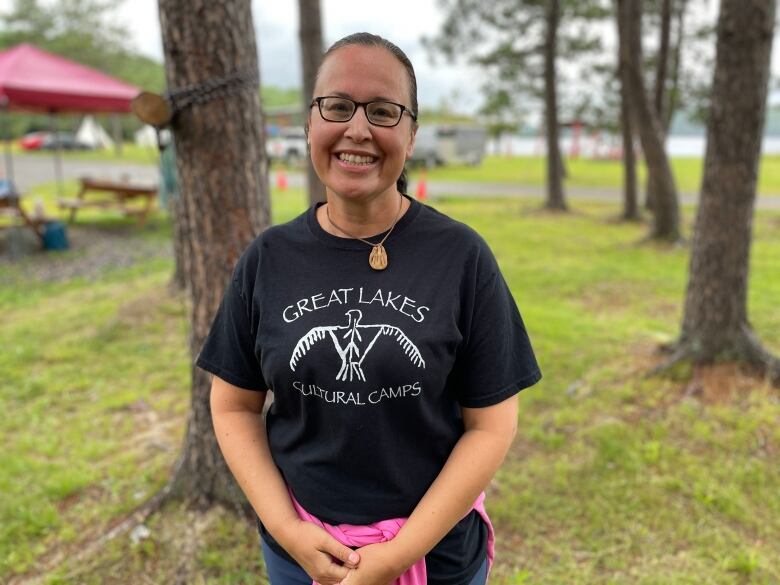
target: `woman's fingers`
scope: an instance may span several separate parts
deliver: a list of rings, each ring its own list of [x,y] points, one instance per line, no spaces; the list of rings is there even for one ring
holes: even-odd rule
[[[323,542],[323,547],[320,549],[341,561],[348,569],[357,567],[360,559],[359,553],[344,545],[330,535],[326,533],[326,537]]]

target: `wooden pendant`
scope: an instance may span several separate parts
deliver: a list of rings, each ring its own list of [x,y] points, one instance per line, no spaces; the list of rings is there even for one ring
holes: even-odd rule
[[[387,253],[384,248],[381,244],[376,244],[372,249],[370,254],[369,263],[371,267],[376,270],[383,270],[387,267],[388,263]]]

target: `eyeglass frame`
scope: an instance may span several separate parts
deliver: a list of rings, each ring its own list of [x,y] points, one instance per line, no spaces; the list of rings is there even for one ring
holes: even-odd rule
[[[405,112],[409,114],[412,119],[416,122],[418,117],[413,113],[411,109],[404,105],[387,100],[373,100],[365,102],[360,102],[344,96],[328,95],[314,98],[310,104],[310,108],[316,104],[321,117],[326,121],[336,123],[344,123],[348,122],[353,118],[359,107],[363,107],[366,120],[373,126],[384,128],[392,128],[397,126],[401,121]],[[395,124],[389,125],[383,125],[374,123],[370,120],[366,107],[373,103],[382,103],[391,104],[401,108],[401,113]],[[325,117],[322,112],[321,101],[330,98],[342,99],[354,103],[354,109],[350,117],[345,120],[331,120]]]

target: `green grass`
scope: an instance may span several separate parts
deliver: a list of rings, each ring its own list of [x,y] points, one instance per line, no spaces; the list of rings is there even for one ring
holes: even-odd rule
[[[455,165],[437,168],[426,172],[430,181],[453,181],[497,183],[511,183],[540,186],[545,184],[546,168],[545,158],[540,157],[519,157],[487,156],[479,166]],[[621,190],[623,179],[621,161],[605,160],[593,160],[581,158],[576,160],[566,159],[568,175],[564,185],[574,188],[587,188],[604,187]],[[678,188],[683,193],[697,193],[700,189],[703,164],[703,159],[693,158],[672,158],[671,162]],[[760,194],[780,195],[780,156],[764,156],[761,164],[758,190]],[[641,189],[643,189],[646,174],[644,165],[639,165],[638,170]],[[412,178],[418,177],[421,171],[417,170],[411,173]]]
[[[489,492],[487,506],[498,532],[498,553],[491,584],[780,583],[780,399],[756,380],[740,379],[736,397],[721,403],[684,395],[685,368],[674,377],[643,379],[639,374],[652,360],[652,347],[678,333],[689,250],[636,244],[648,227],[608,222],[618,208],[600,204],[577,204],[577,214],[553,215],[538,212],[529,201],[452,199],[434,202],[439,209],[474,226],[490,242],[519,305],[545,376],[542,382],[520,394],[519,436]],[[0,348],[0,410],[0,438],[5,446],[0,457],[0,580],[45,566],[54,549],[65,553],[43,582],[51,583],[170,583],[181,571],[185,550],[193,551],[187,569],[192,583],[265,583],[255,530],[219,508],[202,515],[171,505],[150,520],[151,537],[136,544],[121,536],[84,561],[70,561],[68,555],[161,487],[180,448],[189,401],[186,302],[166,290],[173,264],[160,256],[129,267],[103,270],[97,277],[46,283],[34,279],[28,269],[41,258],[16,264],[0,263]],[[750,320],[768,348],[780,353],[780,229],[780,214],[766,212],[756,217],[749,290]],[[126,230],[128,244],[164,242],[170,236],[170,225],[158,214],[144,230],[133,230],[131,220],[84,215],[79,224]],[[302,192],[291,190],[273,197],[274,221],[287,221],[306,207]],[[76,261],[79,255],[69,252],[50,261]],[[686,207],[684,219],[689,234],[693,211]]]

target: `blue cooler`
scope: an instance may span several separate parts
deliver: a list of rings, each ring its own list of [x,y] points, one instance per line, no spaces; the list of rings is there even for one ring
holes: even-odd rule
[[[67,232],[65,224],[59,221],[53,221],[45,223],[43,234],[43,245],[45,250],[65,250],[69,249],[69,245],[67,237]]]

